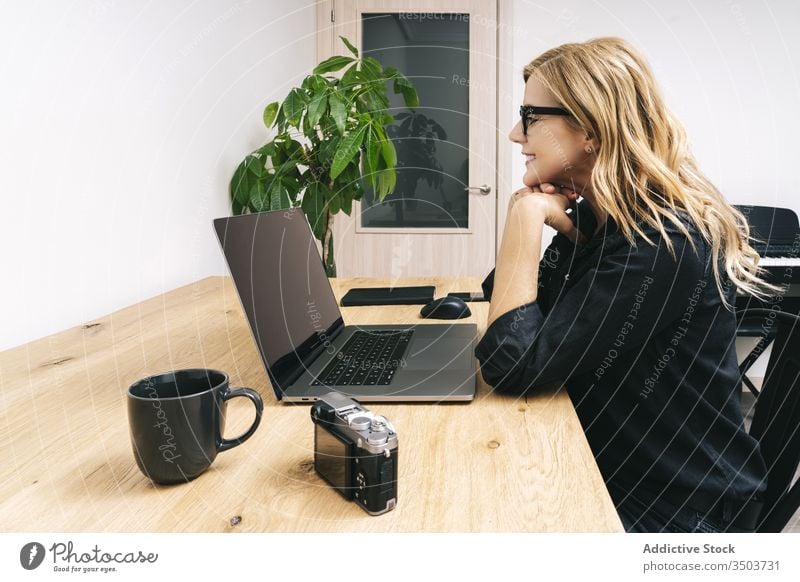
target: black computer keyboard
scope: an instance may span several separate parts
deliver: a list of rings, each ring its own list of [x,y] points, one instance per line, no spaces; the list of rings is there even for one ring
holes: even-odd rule
[[[398,367],[403,366],[403,357],[410,342],[413,330],[377,330],[373,331],[356,331],[332,360],[312,383],[312,385],[341,386],[351,386],[388,385],[392,380]]]

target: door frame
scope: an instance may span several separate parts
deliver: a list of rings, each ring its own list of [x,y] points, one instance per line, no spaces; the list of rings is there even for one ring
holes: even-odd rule
[[[499,253],[507,212],[507,207],[513,192],[511,167],[512,145],[507,138],[507,132],[515,121],[512,112],[515,110],[513,84],[517,76],[513,63],[513,35],[503,33],[507,31],[513,31],[513,2],[509,0],[496,0],[496,84],[497,90],[495,120],[496,127],[495,160],[495,241],[495,257]],[[347,0],[319,0],[316,4],[316,54],[318,63],[331,56],[337,48],[338,37],[335,32],[335,13],[343,13],[342,6]],[[468,229],[432,229],[442,234],[458,232],[464,232]],[[360,211],[360,201],[354,201],[353,212]],[[379,233],[384,229],[368,228],[367,232]],[[361,229],[360,215],[356,220],[356,228]],[[391,232],[398,233],[399,229],[385,229]],[[421,234],[420,230],[414,231]]]

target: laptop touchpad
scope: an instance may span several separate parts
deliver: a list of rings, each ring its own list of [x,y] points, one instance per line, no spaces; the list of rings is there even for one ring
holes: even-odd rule
[[[444,337],[414,337],[405,355],[406,368],[412,370],[434,369],[439,370],[446,367],[450,368],[463,367],[469,368],[473,364],[474,354],[469,343],[460,338]]]

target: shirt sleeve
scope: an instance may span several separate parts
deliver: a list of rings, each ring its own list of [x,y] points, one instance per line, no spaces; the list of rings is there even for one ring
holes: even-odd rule
[[[490,300],[493,291],[494,283],[495,269],[492,270],[487,276],[484,280],[481,285],[484,296],[485,299]]]
[[[497,391],[521,394],[538,387],[558,382],[563,383],[571,376],[584,373],[599,366],[612,348],[622,353],[640,346],[654,333],[682,316],[695,289],[706,280],[706,254],[703,240],[695,236],[698,256],[685,236],[676,229],[667,231],[674,246],[675,258],[670,253],[658,230],[646,228],[645,232],[655,245],[637,238],[636,245],[623,244],[620,248],[596,259],[596,263],[574,285],[565,287],[561,296],[545,315],[536,300],[503,314],[491,324],[475,349],[484,380]]]

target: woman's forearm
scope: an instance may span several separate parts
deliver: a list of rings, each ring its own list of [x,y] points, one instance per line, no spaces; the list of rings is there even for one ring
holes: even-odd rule
[[[538,267],[541,251],[541,241],[545,217],[544,210],[536,201],[536,197],[526,197],[515,202],[508,214],[499,253],[497,257],[494,284],[489,310],[488,326],[505,313],[536,300],[538,283]]]

